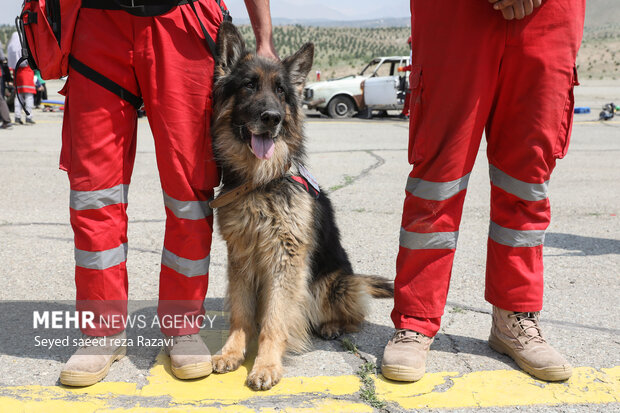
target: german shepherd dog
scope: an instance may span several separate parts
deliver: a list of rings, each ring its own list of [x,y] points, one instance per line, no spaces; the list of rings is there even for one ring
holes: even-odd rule
[[[342,246],[331,203],[324,192],[315,190],[307,178],[300,178],[298,170],[305,160],[304,138],[302,128],[301,91],[313,61],[314,45],[307,42],[293,55],[279,62],[257,56],[248,51],[238,30],[230,23],[222,23],[218,36],[214,83],[212,132],[214,153],[222,170],[223,186],[212,206],[217,209],[217,222],[228,249],[228,297],[230,312],[230,334],[220,354],[213,357],[213,368],[218,374],[233,371],[243,363],[248,343],[258,332],[258,353],[247,379],[248,386],[256,390],[266,390],[277,384],[283,374],[282,359],[287,349],[298,352],[308,349],[311,330],[325,339],[333,339],[345,332],[357,331],[365,317],[369,296],[387,298],[393,296],[393,283],[380,277],[356,275]]]

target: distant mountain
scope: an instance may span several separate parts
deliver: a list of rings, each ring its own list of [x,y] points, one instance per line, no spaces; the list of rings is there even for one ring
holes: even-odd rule
[[[365,20],[339,20],[317,19],[299,19],[279,18],[277,17],[273,18],[273,24],[278,26],[293,25],[324,27],[345,27],[368,28],[401,27],[410,27],[410,16],[401,18],[384,18]],[[233,20],[236,25],[245,25],[249,24],[249,19],[238,18]]]
[[[293,25],[298,24],[304,26],[333,27],[348,27],[371,28],[394,27],[406,27],[410,26],[410,18],[408,15],[398,18],[386,18],[346,20],[346,16],[343,13],[332,10],[321,9],[321,16],[331,16],[331,19],[314,17],[318,14],[316,8],[312,9],[305,5],[296,7],[308,7],[307,13],[303,13],[304,18],[294,18],[274,17],[273,20],[274,25]],[[587,0],[586,5],[586,15],[585,26],[588,28],[593,28],[610,25],[620,25],[620,0]],[[299,12],[287,11],[285,6],[290,6],[290,3],[282,2],[277,11],[277,15],[299,15]],[[249,20],[246,18],[239,17],[234,19],[235,23],[240,25],[249,24]],[[276,3],[272,3],[273,8]]]

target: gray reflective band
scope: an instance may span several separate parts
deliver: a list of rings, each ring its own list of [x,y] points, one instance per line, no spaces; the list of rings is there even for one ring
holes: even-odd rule
[[[445,232],[423,233],[409,232],[402,228],[401,227],[399,243],[401,247],[412,249],[455,249],[456,247],[458,236],[458,231],[454,232]]]
[[[128,191],[129,185],[122,184],[109,188],[100,190],[88,191],[82,191],[70,190],[70,208],[77,210],[86,210],[104,208],[102,207],[123,203],[127,203]]]
[[[417,197],[428,200],[442,201],[452,197],[461,191],[467,188],[467,186],[470,174],[468,174],[456,180],[447,182],[435,182],[423,180],[419,178],[408,178],[406,187],[406,191]]]
[[[545,230],[515,230],[503,227],[491,221],[489,231],[489,237],[494,241],[500,244],[513,247],[532,247],[544,244]]]
[[[534,184],[525,182],[514,178],[503,172],[493,165],[489,165],[490,178],[493,185],[526,201],[539,201],[547,198],[548,180],[540,184]]]
[[[126,261],[127,255],[128,244],[124,243],[117,247],[109,250],[91,252],[83,250],[75,249],[75,256],[76,266],[90,269],[103,270],[120,264],[121,263]]]
[[[180,257],[164,248],[162,254],[162,264],[185,276],[190,277],[205,275],[207,274],[209,270],[210,256],[197,260],[192,260]]]
[[[164,192],[163,194],[165,206],[172,211],[175,216],[179,218],[191,220],[196,220],[203,219],[212,214],[212,210],[208,205],[208,201],[180,201],[173,198]]]

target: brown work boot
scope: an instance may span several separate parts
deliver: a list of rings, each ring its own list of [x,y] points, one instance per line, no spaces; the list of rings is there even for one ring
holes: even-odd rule
[[[191,335],[185,335],[170,337],[166,337],[173,340],[172,346],[167,346],[165,350],[170,357],[172,373],[179,379],[192,379],[207,376],[212,373],[212,364],[210,352],[199,334],[193,334]]]
[[[63,368],[60,374],[60,382],[65,385],[70,386],[86,386],[94,384],[103,379],[107,374],[113,362],[122,358],[126,353],[125,333],[124,331],[115,335],[104,337],[98,337],[83,335],[82,339],[84,344],[72,355]]]
[[[433,339],[420,333],[411,330],[403,329],[398,329],[385,347],[381,368],[381,371],[384,377],[392,380],[412,382],[420,380],[425,373],[427,355]]]
[[[508,355],[525,371],[535,377],[547,381],[558,381],[568,379],[572,373],[572,368],[565,358],[549,345],[542,336],[539,324],[539,312],[512,312],[493,306],[493,322],[489,340],[490,347],[500,353]]]

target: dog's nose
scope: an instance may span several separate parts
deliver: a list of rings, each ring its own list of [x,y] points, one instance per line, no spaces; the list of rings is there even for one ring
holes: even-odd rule
[[[265,126],[271,127],[275,127],[276,126],[280,123],[282,119],[282,115],[279,112],[275,111],[266,111],[261,114],[260,118],[262,122]]]

